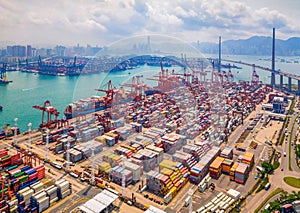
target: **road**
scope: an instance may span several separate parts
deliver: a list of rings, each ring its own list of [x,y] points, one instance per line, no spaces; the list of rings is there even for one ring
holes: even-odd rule
[[[250,212],[254,212],[258,206],[269,194],[277,188],[281,188],[290,193],[294,190],[298,190],[295,188],[290,186],[284,182],[284,177],[288,176],[299,177],[300,170],[296,163],[296,159],[294,150],[292,145],[291,156],[291,161],[292,171],[289,170],[288,162],[289,148],[289,135],[284,141],[282,146],[273,147],[282,154],[281,159],[280,169],[275,170],[273,175],[269,175],[269,179],[271,186],[269,191],[263,190],[253,196],[251,195],[247,197],[246,204],[242,211],[246,213]],[[295,131],[291,132],[293,123],[298,115],[298,109],[295,108],[295,113],[292,115],[290,115],[290,120],[289,125],[287,128],[288,133],[292,134],[292,142],[294,142],[294,137],[298,132],[298,124],[295,124],[294,130]],[[286,152],[286,157],[284,157],[283,152]]]

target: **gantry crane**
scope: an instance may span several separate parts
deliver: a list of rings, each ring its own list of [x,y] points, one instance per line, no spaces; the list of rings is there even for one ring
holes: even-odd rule
[[[4,176],[2,176],[1,178],[0,176],[0,181],[1,191],[0,198],[1,198],[0,200],[4,200],[5,199],[5,195],[7,195],[10,200],[12,196],[13,197],[14,194],[10,187],[11,185],[10,180]]]
[[[96,89],[96,91],[103,92],[107,93],[106,94],[106,96],[104,98],[106,108],[110,108],[114,103],[118,102],[118,100],[114,100],[114,96],[116,92],[115,93],[115,88],[113,88],[112,82],[110,79],[106,85],[103,86],[105,87],[107,85],[107,89]]]
[[[229,63],[228,77],[229,82],[234,82],[234,77],[231,70],[231,66]]]
[[[256,72],[255,68],[255,64],[253,64],[252,67],[253,67],[252,78],[252,83],[254,84],[258,84],[259,82],[259,76]]]
[[[129,87],[131,88],[131,92],[130,94],[131,100],[133,100],[137,102],[140,100],[144,99],[144,93],[146,89],[151,89],[142,81],[141,80],[142,75],[132,76],[132,83],[126,83],[120,84],[120,86]]]
[[[42,123],[40,125],[41,128],[48,127],[46,128],[52,129],[56,127],[58,122],[59,122],[58,117],[60,113],[54,108],[49,100],[46,100],[43,106],[40,106],[34,105],[33,108],[37,109],[42,111]],[[47,119],[45,122],[45,113],[47,113]],[[52,121],[52,117],[54,115],[55,117]]]

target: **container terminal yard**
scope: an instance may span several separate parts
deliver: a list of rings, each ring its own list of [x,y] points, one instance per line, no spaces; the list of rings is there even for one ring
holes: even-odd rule
[[[254,70],[251,82],[234,82],[230,71],[221,75],[213,70],[211,82],[201,81],[201,75],[190,74],[184,69],[184,74],[168,73],[161,64],[161,71],[157,77],[152,79],[158,81],[157,87],[151,88],[142,82],[142,76],[134,76],[131,83],[123,83],[123,89],[112,88],[112,81],[107,82],[107,89],[98,90],[107,94],[103,97],[93,97],[80,100],[67,106],[64,113],[68,119],[58,120],[59,113],[48,99],[43,105],[32,107],[42,111],[42,122],[39,130],[32,130],[29,123],[27,132],[19,134],[16,119],[13,127],[7,127],[9,133],[0,141],[1,179],[0,208],[1,212],[181,212],[230,212],[242,200],[246,197],[259,178],[262,162],[269,161],[274,149],[281,154],[281,173],[287,172],[286,150],[288,146],[284,144],[284,148],[278,149],[274,146],[286,119],[288,107],[297,99],[260,82],[259,77]],[[242,212],[253,212],[261,200],[261,194],[250,196],[248,202],[253,204],[239,207]],[[271,189],[282,184],[280,180],[270,177]]]
[[[157,85],[151,87],[143,82],[143,75],[136,75],[131,78],[131,82],[114,87],[110,79],[104,88],[95,90],[106,95],[85,98],[68,105],[63,113],[65,119],[59,119],[60,112],[52,104],[50,100],[32,107],[42,114],[40,128],[32,130],[32,124],[28,123],[28,131],[20,134],[17,117],[13,126],[8,125],[0,134],[0,167],[1,171],[0,212],[72,212],[77,213],[114,212],[253,212],[269,208],[265,204],[257,210],[258,206],[274,189],[284,187],[289,193],[296,189],[283,182],[285,176],[298,177],[300,170],[296,161],[296,155],[290,148],[298,143],[298,97],[261,83],[254,67],[251,80],[235,82],[229,65],[229,71],[216,71],[213,63],[211,72],[204,71],[202,61],[202,69],[184,68],[182,72],[170,71],[164,67],[165,63],[161,61],[159,74],[146,80],[156,81]],[[276,170],[269,171],[266,165],[279,163]]]

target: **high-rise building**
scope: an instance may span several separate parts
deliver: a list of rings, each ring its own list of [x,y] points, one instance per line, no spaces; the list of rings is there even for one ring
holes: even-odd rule
[[[27,55],[26,53],[27,58],[30,57],[32,57],[32,49],[31,45],[27,45]]]
[[[17,57],[26,57],[26,47],[24,46],[17,45],[13,46],[7,46],[7,54],[8,56]]]

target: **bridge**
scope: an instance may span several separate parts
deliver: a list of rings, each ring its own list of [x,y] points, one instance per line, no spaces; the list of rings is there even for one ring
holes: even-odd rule
[[[274,74],[274,79],[276,74],[280,76],[280,80],[279,87],[281,89],[283,89],[283,77],[287,77],[288,79],[288,92],[292,92],[292,79],[295,80],[297,80],[298,84],[298,89],[296,93],[299,94],[300,94],[300,76],[285,72],[284,72],[280,70],[276,70],[272,71],[272,69],[265,67],[240,61],[231,60],[227,59],[222,59],[222,61],[230,62],[231,63],[240,64],[242,65],[254,67],[265,71],[271,72],[271,74]],[[272,79],[271,82],[272,86],[276,86],[275,85],[275,78],[274,81],[274,85],[272,83]]]

